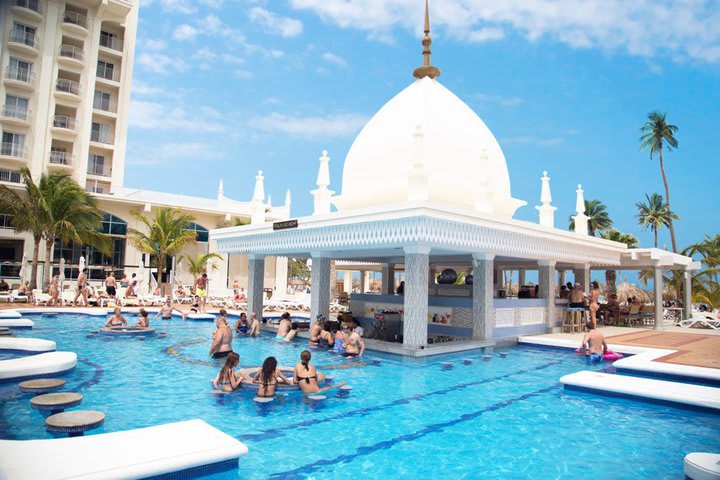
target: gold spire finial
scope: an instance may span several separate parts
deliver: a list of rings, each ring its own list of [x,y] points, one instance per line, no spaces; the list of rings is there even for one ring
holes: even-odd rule
[[[430,33],[429,10],[428,0],[426,0],[425,11],[425,22],[424,31],[425,35],[422,41],[424,47],[423,52],[424,61],[423,62],[423,66],[419,67],[414,70],[413,75],[416,78],[421,79],[427,76],[433,79],[440,75],[440,70],[430,64],[430,60],[431,52],[430,47],[432,40],[429,35]]]

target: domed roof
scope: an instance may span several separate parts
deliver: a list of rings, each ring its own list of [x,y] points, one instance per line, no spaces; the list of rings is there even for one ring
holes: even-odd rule
[[[339,210],[403,203],[421,198],[431,203],[477,210],[481,212],[509,218],[524,202],[511,197],[509,174],[503,153],[496,139],[480,117],[455,95],[435,79],[425,76],[411,84],[382,107],[365,126],[354,141],[345,160],[341,195],[334,197],[333,202]]]

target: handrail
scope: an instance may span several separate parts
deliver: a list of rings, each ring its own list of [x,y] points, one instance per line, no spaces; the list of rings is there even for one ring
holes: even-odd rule
[[[15,143],[9,142],[2,142],[0,150],[0,155],[21,158],[25,158],[25,146],[19,145]]]
[[[119,38],[115,37],[109,37],[100,35],[100,46],[103,47],[122,52],[123,48],[123,42]]]
[[[64,12],[63,21],[65,23],[69,23],[77,25],[81,27],[86,28],[87,24],[87,18],[84,14],[74,11],[67,10]]]
[[[59,91],[69,93],[76,95],[79,95],[80,90],[80,86],[78,82],[72,80],[66,79],[58,78],[56,85],[56,89]]]
[[[20,68],[12,66],[7,66],[5,73],[5,77],[11,80],[20,81],[27,83],[33,83],[34,79],[34,72],[28,69]]]
[[[61,45],[59,54],[63,57],[71,58],[82,61],[84,58],[84,50],[78,47],[72,45],[64,44]]]
[[[41,13],[41,6],[39,0],[15,0],[14,5],[28,9],[33,11],[37,13]]]
[[[72,117],[65,115],[59,115],[55,114],[53,120],[53,127],[64,128],[64,129],[75,130],[76,123],[76,119]]]
[[[64,165],[68,166],[72,165],[73,155],[66,152],[58,151],[50,151],[49,163],[59,165]]]
[[[38,38],[37,34],[29,32],[19,29],[13,28],[10,33],[9,42],[21,43],[36,49],[38,48]]]

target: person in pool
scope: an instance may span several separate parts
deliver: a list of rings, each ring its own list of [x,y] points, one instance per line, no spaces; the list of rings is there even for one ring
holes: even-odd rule
[[[114,314],[105,322],[105,327],[113,328],[125,326],[127,325],[127,321],[121,314],[121,310],[119,307],[114,309]]]
[[[586,324],[586,329],[587,331],[582,341],[581,347],[583,354],[587,357],[589,361],[598,362],[602,360],[604,355],[607,351],[607,345],[603,334],[595,329],[592,320],[589,320]]]
[[[225,392],[231,392],[239,388],[243,379],[243,374],[238,374],[233,370],[239,365],[239,356],[236,352],[231,352],[227,355],[225,363],[216,377],[213,381],[214,388]]]
[[[316,320],[313,324],[310,329],[309,346],[319,346],[320,342],[320,337],[323,330],[325,326],[326,318],[323,314],[317,314]]]
[[[285,342],[289,342],[296,336],[298,332],[299,326],[298,322],[291,322],[291,328],[287,335],[285,336],[284,340]]]
[[[208,355],[215,359],[221,358],[225,358],[228,354],[232,352],[232,341],[233,335],[232,331],[228,325],[226,317],[227,313],[224,308],[219,310],[220,315],[216,320],[217,329],[213,336],[213,341]]]
[[[280,318],[278,329],[276,336],[276,340],[285,340],[292,327],[292,323],[290,319],[290,315],[288,312],[284,312]]]
[[[245,314],[244,312],[240,314],[240,317],[235,326],[235,331],[239,334],[247,336],[248,334],[248,329],[249,327],[246,312]]]
[[[250,330],[249,335],[255,337],[260,335],[260,323],[255,313],[251,311],[250,318]]]
[[[155,317],[156,318],[161,317],[165,320],[170,320],[173,312],[174,311],[174,307],[171,300],[168,298],[165,303],[158,312]]]
[[[300,390],[307,395],[322,393],[332,389],[339,388],[345,385],[345,381],[340,383],[341,384],[328,386],[320,388],[317,380],[318,376],[316,367],[310,364],[311,356],[311,352],[304,350],[300,356],[300,362],[296,364],[293,375],[293,383],[299,386]]]
[[[335,333],[334,337],[333,348],[334,352],[341,354],[345,354],[346,352],[345,347],[346,335],[344,331],[346,326],[342,326],[344,327],[338,329]]]
[[[253,380],[253,384],[258,384],[258,389],[257,396],[266,398],[274,396],[277,383],[279,382],[290,385],[290,382],[277,367],[277,362],[276,358],[271,356],[266,358],[257,374],[255,376]]]
[[[362,337],[355,332],[352,324],[345,324],[343,328],[345,337],[344,344],[345,352],[346,350],[345,356],[352,357],[358,356],[362,357],[365,349],[365,345]]]
[[[140,308],[139,312],[139,316],[140,316],[139,320],[136,324],[137,327],[146,328],[150,327],[150,322],[148,317],[148,313],[144,308]]]

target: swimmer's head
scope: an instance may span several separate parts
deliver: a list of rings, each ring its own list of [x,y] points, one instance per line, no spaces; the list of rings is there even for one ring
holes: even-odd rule
[[[121,313],[121,309],[120,307],[116,307],[114,310],[115,315],[116,314],[120,314]]]
[[[227,311],[223,308],[222,307],[219,311],[219,314],[224,317],[225,316],[227,315]]]
[[[586,329],[589,331],[594,329],[595,328],[591,320],[590,320],[586,322]]]

